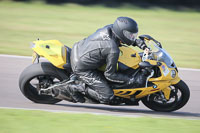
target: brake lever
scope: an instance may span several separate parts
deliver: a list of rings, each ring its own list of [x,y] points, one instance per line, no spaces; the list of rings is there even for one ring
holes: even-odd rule
[[[142,61],[144,61],[151,58],[148,57],[152,57],[149,55],[152,55],[152,51],[151,48],[147,48],[149,49],[148,53],[143,52]]]

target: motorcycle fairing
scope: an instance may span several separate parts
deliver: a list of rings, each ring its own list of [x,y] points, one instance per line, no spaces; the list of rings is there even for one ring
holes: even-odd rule
[[[137,88],[131,89],[114,89],[113,92],[114,90],[114,95],[117,96],[130,99],[133,95],[134,97],[134,98],[138,99],[146,96],[153,93],[163,90],[164,87],[164,89],[167,88],[170,84],[170,83],[166,81],[161,81],[163,82],[154,82],[154,85],[150,87]]]
[[[171,90],[168,86],[178,83],[180,79],[175,68],[168,68],[166,64],[164,62],[160,62],[163,64],[160,66],[158,66],[161,72],[161,77],[151,78],[148,80],[154,84],[154,85],[146,87],[141,88],[123,89],[115,89],[113,90],[115,95],[121,97],[130,99],[133,95],[136,99],[144,97],[148,95],[156,92],[163,91],[165,97],[168,99],[170,94]],[[57,40],[49,40],[45,41],[39,40],[40,41],[35,41],[34,40],[32,49],[40,56],[44,57],[50,61],[53,65],[59,68],[63,69],[63,65],[66,64],[67,49],[62,43]],[[134,50],[132,48],[126,47],[120,47],[120,51],[119,62],[128,67],[133,69],[134,70],[139,68],[139,63],[141,62],[141,58],[139,54]],[[147,61],[151,64],[153,65],[157,65],[157,61],[153,60],[145,60]],[[176,71],[176,75],[173,79],[171,76],[172,69]]]
[[[130,70],[130,68],[135,69],[139,68],[139,63],[141,62],[141,58],[139,54],[133,49],[129,47],[120,47],[120,53],[117,66],[117,70],[124,70],[129,68]],[[104,65],[99,68],[98,69],[98,70],[103,71],[105,71],[106,65],[106,64]]]
[[[45,41],[39,40],[38,41],[34,41],[32,47],[32,48],[39,56],[44,57],[48,60],[55,66],[59,68],[63,69],[63,65],[66,64],[67,49],[62,43],[57,40],[49,40]]]
[[[141,58],[139,54],[133,49],[129,47],[120,47],[120,55],[118,61],[131,68],[136,69],[140,66],[138,65],[141,61]]]
[[[181,79],[179,78],[177,70],[174,68],[170,68],[163,62],[162,61],[160,66],[158,66],[160,70],[161,74],[161,76],[156,78],[150,78],[149,81],[151,82],[155,82],[160,81],[158,82],[163,81],[169,81],[173,86],[173,84],[177,84]],[[157,64],[157,61],[153,60],[145,60],[148,61],[150,64],[155,65]],[[172,71],[175,71],[176,73],[175,77],[173,78],[171,75]]]
[[[121,97],[130,99],[130,98],[134,96],[134,98],[138,99],[146,96],[153,93],[161,91],[163,92],[166,99],[170,99],[169,98],[171,91],[170,85],[177,84],[180,80],[180,79],[177,72],[175,68],[168,68],[166,64],[163,61],[161,66],[158,66],[161,72],[161,76],[156,78],[151,78],[148,80],[154,84],[151,86],[141,88],[123,89],[115,89],[113,90],[115,95]],[[157,61],[151,60],[147,60],[150,64],[155,65],[157,64]],[[176,76],[174,78],[170,76],[172,75],[171,74],[172,70],[176,71]],[[168,73],[166,75],[166,69],[168,69]]]
[[[34,41],[32,47],[32,48],[36,54],[37,53],[39,56],[44,57],[48,60],[55,66],[64,70],[63,65],[66,64],[67,49],[62,43],[57,40],[48,40],[46,41],[40,40],[36,41]],[[123,63],[125,65],[130,68],[137,69],[139,66],[139,62],[141,62],[141,58],[139,54],[134,50],[132,48],[126,47],[120,47],[120,51],[119,62]],[[99,69],[103,71],[105,70],[105,66],[103,66]]]

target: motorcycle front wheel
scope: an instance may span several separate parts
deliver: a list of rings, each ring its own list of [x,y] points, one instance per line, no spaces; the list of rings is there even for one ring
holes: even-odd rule
[[[185,82],[181,80],[180,82],[174,85],[170,86],[171,90],[170,99],[168,100],[164,100],[162,96],[162,92],[158,92],[147,96],[142,99],[143,104],[150,109],[151,109],[155,111],[165,112],[169,112],[177,110],[183,107],[188,101],[190,97],[190,91],[188,87],[185,83]]]

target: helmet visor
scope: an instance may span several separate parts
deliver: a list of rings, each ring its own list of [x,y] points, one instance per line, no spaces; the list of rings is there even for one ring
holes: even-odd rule
[[[137,39],[138,32],[134,33],[124,30],[123,29],[123,33],[126,38],[132,41],[135,41],[136,37]]]

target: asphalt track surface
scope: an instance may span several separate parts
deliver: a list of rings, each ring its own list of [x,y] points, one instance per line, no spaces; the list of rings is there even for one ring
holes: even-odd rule
[[[200,119],[200,70],[186,69],[179,69],[179,76],[186,82],[190,89],[191,93],[190,99],[188,103],[181,109],[177,111],[169,113],[165,113],[152,111],[145,107],[140,101],[140,106],[113,106],[97,104],[88,104],[72,103],[64,101],[58,103],[54,105],[41,104],[37,104],[32,102],[24,97],[20,91],[18,85],[18,81],[20,73],[24,70],[24,68],[31,64],[31,57],[10,56],[4,55],[0,55],[0,107],[13,108],[35,109],[44,110],[49,110],[65,112],[86,113],[103,114],[107,114],[125,116],[138,116],[169,117],[180,117],[192,119]]]

